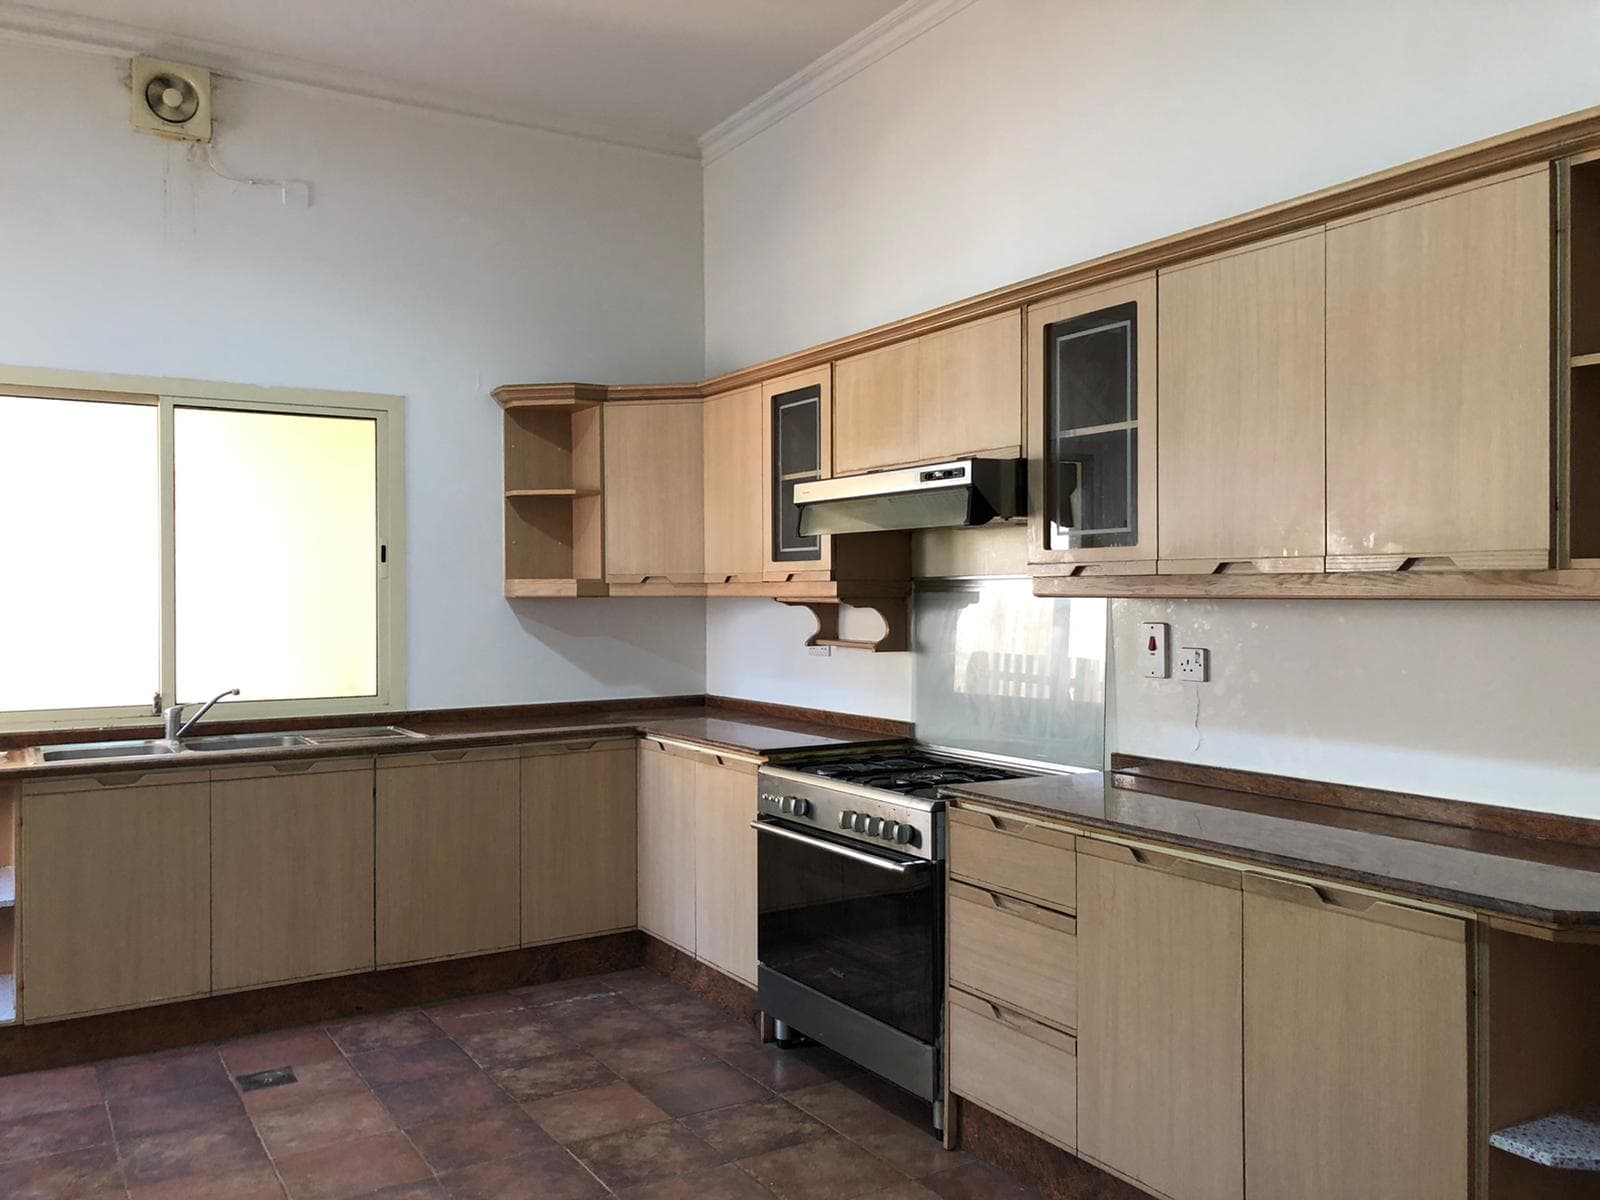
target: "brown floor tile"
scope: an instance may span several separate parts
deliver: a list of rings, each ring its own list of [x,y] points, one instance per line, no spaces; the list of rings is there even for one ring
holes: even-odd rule
[[[724,1063],[713,1062],[700,1066],[684,1068],[635,1078],[632,1082],[636,1088],[667,1113],[675,1117],[768,1098],[772,1093],[750,1077]]]
[[[521,1108],[505,1106],[491,1111],[470,1114],[408,1130],[410,1140],[435,1172],[441,1173],[495,1160],[519,1157],[557,1145]]]
[[[427,1181],[431,1173],[403,1135],[395,1132],[350,1141],[279,1160],[277,1166],[292,1200],[343,1200],[400,1184]]]
[[[884,1189],[867,1194],[857,1200],[936,1200],[936,1194],[914,1181],[909,1180]]]
[[[908,1124],[900,1117],[838,1080],[785,1093],[786,1099],[834,1129],[852,1136],[866,1129],[889,1129]]]
[[[709,1049],[720,1056],[747,1054],[760,1050],[762,1046],[759,1031],[753,1022],[749,1023],[725,1016],[719,1021],[683,1027],[681,1031],[684,1035]]]
[[[298,1067],[341,1057],[341,1052],[325,1031],[313,1027],[254,1036],[223,1044],[219,1049],[225,1067],[230,1076],[238,1076],[281,1067]]]
[[[509,994],[520,997],[530,1006],[541,1006],[575,999],[612,993],[613,989],[604,981],[607,977],[599,976],[549,982],[511,989]]]
[[[944,1200],[1037,1200],[1037,1193],[1015,1182],[997,1170],[980,1161],[972,1160],[952,1170],[927,1176],[920,1181],[922,1186]]]
[[[242,1093],[242,1101],[247,1112],[253,1116],[280,1109],[292,1107],[335,1096],[361,1095],[368,1091],[367,1085],[345,1059],[342,1057],[295,1068],[296,1082]]]
[[[92,1197],[118,1197],[126,1195],[114,1148],[108,1145],[71,1153],[28,1159],[0,1165],[0,1195],[9,1200],[88,1200]]]
[[[623,1195],[627,1200],[774,1200],[773,1193],[736,1165],[727,1164],[708,1171],[665,1179],[626,1191]]]
[[[439,1180],[453,1200],[586,1200],[605,1196],[606,1192],[594,1176],[565,1150],[554,1148],[518,1158],[487,1163],[442,1175]]]
[[[617,1191],[670,1176],[699,1172],[721,1163],[720,1155],[674,1120],[625,1130],[574,1144],[570,1149],[608,1188]]]
[[[490,1076],[514,1098],[523,1102],[598,1086],[616,1081],[617,1076],[597,1060],[586,1053],[574,1054],[542,1059],[512,1067],[493,1069]]]
[[[439,1028],[420,1011],[405,1009],[363,1018],[328,1027],[327,1031],[339,1048],[350,1055],[411,1045],[440,1037]]]
[[[36,1114],[0,1123],[0,1162],[70,1152],[108,1143],[113,1139],[104,1103],[88,1107]]]
[[[932,1128],[932,1105],[877,1076],[863,1071],[840,1079],[845,1086],[872,1101],[879,1107],[916,1126]]]
[[[739,1161],[741,1166],[785,1200],[846,1200],[899,1183],[905,1178],[886,1163],[862,1153],[861,1148],[840,1135],[818,1139]]]
[[[603,984],[629,1000],[649,999],[666,1000],[683,996],[687,991],[657,972],[644,967],[598,976],[596,982]]]
[[[131,1188],[128,1200],[284,1200],[285,1194],[274,1169],[268,1163],[257,1167],[221,1173],[210,1173]]]
[[[449,1194],[433,1179],[395,1185],[364,1194],[359,1200],[450,1200]]]
[[[571,1053],[577,1049],[574,1043],[547,1028],[532,1024],[524,1024],[486,1030],[458,1037],[459,1044],[479,1065],[487,1068],[512,1066],[538,1059]]]
[[[826,1083],[860,1070],[853,1064],[819,1047],[783,1050],[772,1044],[746,1053],[724,1054],[725,1060],[772,1090],[785,1093]]]
[[[711,1062],[715,1056],[704,1047],[676,1033],[621,1041],[592,1047],[589,1052],[623,1078],[630,1078]]]
[[[436,1023],[445,1020],[509,1011],[526,1007],[526,1000],[524,996],[507,991],[502,991],[464,997],[427,1006],[421,1011]]]
[[[481,1072],[462,1072],[389,1085],[376,1089],[377,1095],[402,1129],[452,1118],[512,1103],[512,1098],[487,1075]]]
[[[678,997],[668,1000],[642,999],[636,1002],[637,1006],[666,1024],[675,1028],[716,1023],[727,1019],[728,1013],[683,991]]]
[[[175,1091],[202,1085],[227,1076],[217,1050],[210,1046],[178,1051],[116,1060],[99,1065],[100,1079],[106,1098],[113,1100],[165,1091]]]
[[[605,1135],[629,1128],[657,1123],[668,1118],[667,1114],[627,1083],[615,1083],[529,1102],[524,1107],[531,1117],[551,1136],[564,1145]]]
[[[255,1125],[269,1153],[278,1160],[334,1144],[396,1131],[397,1127],[388,1111],[374,1095],[366,1094],[329,1097],[306,1104],[263,1113],[254,1118]]]
[[[263,1165],[267,1156],[249,1120],[239,1118],[216,1122],[195,1128],[119,1141],[123,1172],[130,1187],[203,1174],[219,1173]]]
[[[126,1098],[108,1102],[111,1121],[117,1138],[124,1139],[194,1128],[208,1123],[244,1115],[245,1110],[236,1089],[226,1079],[211,1082],[176,1091]]]
[[[974,1160],[970,1155],[946,1150],[940,1137],[936,1136],[930,1127],[924,1128],[897,1121],[895,1127],[867,1127],[847,1132],[847,1136],[906,1175],[916,1179],[939,1172],[951,1170]]]
[[[435,1040],[410,1044],[353,1055],[349,1062],[371,1087],[437,1076],[454,1072],[472,1072],[478,1069],[469,1056],[452,1041],[441,1037]]]
[[[770,1099],[760,1102],[741,1104],[683,1117],[682,1124],[727,1158],[740,1159],[755,1156],[813,1139],[831,1136],[833,1132],[827,1126],[783,1099]]]
[[[541,1011],[550,1025],[578,1044],[591,1047],[603,1044],[656,1036],[673,1031],[657,1019],[619,997],[609,995],[552,1006]]]
[[[67,1109],[86,1107],[101,1102],[103,1098],[96,1069],[91,1065],[7,1076],[0,1083],[0,1121],[9,1121],[20,1117]]]

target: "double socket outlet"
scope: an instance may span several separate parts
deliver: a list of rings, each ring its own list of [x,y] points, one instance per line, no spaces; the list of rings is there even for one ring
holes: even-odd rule
[[[1140,641],[1140,654],[1142,675],[1152,678],[1171,678],[1173,673],[1170,653],[1169,624],[1161,622],[1146,622],[1141,624]],[[1177,676],[1180,680],[1202,682],[1209,681],[1209,652],[1206,648],[1183,647],[1178,650]]]

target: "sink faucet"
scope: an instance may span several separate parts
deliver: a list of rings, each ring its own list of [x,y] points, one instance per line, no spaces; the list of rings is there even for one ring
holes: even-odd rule
[[[171,743],[177,744],[186,733],[218,703],[226,697],[239,695],[239,689],[236,687],[220,693],[208,701],[191,717],[186,721],[182,721],[183,711],[190,705],[176,704],[164,709],[165,739]]]

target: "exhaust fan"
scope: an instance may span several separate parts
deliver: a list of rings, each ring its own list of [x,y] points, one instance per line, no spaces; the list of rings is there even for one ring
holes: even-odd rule
[[[131,94],[131,124],[135,130],[183,140],[209,142],[211,138],[211,75],[205,68],[142,57],[132,59],[130,72]]]

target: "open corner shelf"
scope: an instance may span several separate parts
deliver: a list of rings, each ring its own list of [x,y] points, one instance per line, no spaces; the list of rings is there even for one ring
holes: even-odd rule
[[[567,487],[565,488],[522,488],[506,489],[505,496],[509,499],[546,498],[566,498],[596,496],[600,494],[599,489],[583,489]]]
[[[591,385],[565,384],[497,388],[494,396],[504,410],[504,510],[505,596],[512,598],[606,596],[603,578],[603,475],[601,402],[605,390]]]
[[[1490,1144],[1497,1149],[1537,1164],[1559,1170],[1600,1172],[1600,1104],[1550,1114],[1492,1133]]]

